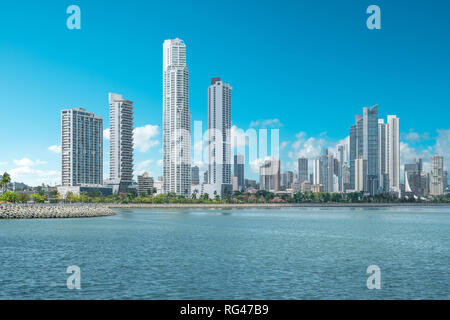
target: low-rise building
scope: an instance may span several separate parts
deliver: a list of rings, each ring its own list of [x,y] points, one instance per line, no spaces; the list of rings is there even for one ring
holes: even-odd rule
[[[141,195],[148,195],[153,194],[154,184],[154,178],[149,176],[148,172],[144,172],[142,175],[138,175],[138,194]]]

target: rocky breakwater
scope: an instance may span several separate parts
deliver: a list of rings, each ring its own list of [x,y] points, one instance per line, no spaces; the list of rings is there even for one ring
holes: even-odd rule
[[[93,217],[110,216],[115,214],[108,206],[100,204],[0,204],[0,219],[33,219],[56,218],[84,218]]]

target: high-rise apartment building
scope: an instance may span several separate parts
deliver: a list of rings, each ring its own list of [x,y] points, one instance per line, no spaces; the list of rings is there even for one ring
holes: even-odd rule
[[[435,155],[431,157],[431,174],[430,191],[430,195],[436,196],[441,195],[444,193],[444,177],[443,158],[444,157],[440,156],[436,153]]]
[[[287,171],[282,173],[280,179],[280,187],[284,187],[286,189],[290,189],[292,186],[293,181],[294,183],[294,172],[290,171]]]
[[[208,165],[209,179],[209,184],[215,185],[215,189],[220,196],[224,197],[225,193],[230,193],[231,189],[231,135],[231,93],[232,89],[230,84],[222,82],[220,78],[211,78],[211,84],[208,89],[208,133],[209,161]]]
[[[167,193],[170,192],[181,195],[190,196],[191,186],[191,119],[189,107],[189,73],[186,61],[186,46],[182,39],[165,40],[163,46],[163,191]]]
[[[110,117],[110,179],[107,183],[113,186],[114,192],[127,192],[133,181],[133,102],[125,99],[119,94],[109,93]]]
[[[380,190],[383,192],[389,192],[389,184],[388,161],[388,125],[384,123],[384,119],[379,119],[378,126],[378,157],[379,179],[378,177]]]
[[[378,104],[370,108],[363,108],[363,158],[367,160],[367,187],[365,191],[371,195],[375,195],[378,191],[379,183],[378,176],[379,178],[378,158],[379,156],[378,152],[379,148],[378,143]]]
[[[308,159],[306,158],[300,157],[302,158],[298,158],[298,181],[301,183],[308,180]]]
[[[280,187],[280,160],[275,159],[272,157],[271,159],[267,159],[260,167],[260,189],[268,191],[279,191]]]
[[[82,108],[75,108],[61,111],[61,168],[62,186],[70,186],[99,185],[103,185],[103,118],[87,111]]]
[[[365,107],[363,109],[363,116],[356,116],[354,125],[350,128],[350,183],[352,189],[356,190],[355,179],[355,169],[356,171],[355,159],[361,159],[366,160],[367,166],[367,173],[363,180],[363,191],[372,195],[376,194],[379,189],[379,150],[378,117],[378,105],[369,108]]]
[[[443,184],[444,192],[448,187],[448,171],[444,171],[443,174]]]
[[[338,170],[337,174],[339,182],[338,187],[338,191],[343,192],[344,188],[343,187],[343,177],[342,166],[344,165],[345,157],[345,146],[343,145],[339,145],[338,148],[337,158],[338,162]]]
[[[316,157],[313,161],[313,180],[312,185],[318,185],[321,183],[320,180],[321,160],[321,158],[320,157]]]
[[[138,194],[141,195],[148,195],[153,194],[154,184],[154,178],[149,176],[148,172],[144,172],[142,175],[138,175]]]
[[[365,160],[361,157],[357,159],[355,159],[355,184],[354,191],[359,192],[360,192],[364,191],[365,183],[367,175],[367,160]]]
[[[191,171],[191,175],[192,185],[198,185],[200,183],[199,174],[199,167],[197,166],[192,166]]]
[[[323,185],[324,192],[330,193],[334,193],[335,178],[334,180],[335,174],[335,166],[334,159],[333,155],[328,153],[328,149],[324,149],[321,157],[320,158],[320,162],[319,164],[320,168],[319,175],[319,184]]]
[[[396,192],[400,192],[400,142],[399,119],[394,115],[388,115],[387,120],[387,170],[389,177],[389,186],[392,191]]]
[[[238,153],[234,157],[234,176],[237,177],[239,190],[244,187],[245,183],[244,170],[244,156]]]
[[[423,170],[422,159],[418,159],[413,163],[404,165],[404,178],[405,192],[405,196],[411,196],[420,198],[428,195],[428,176]]]

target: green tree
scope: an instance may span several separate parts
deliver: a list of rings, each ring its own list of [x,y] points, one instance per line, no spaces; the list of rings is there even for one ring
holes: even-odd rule
[[[9,174],[6,172],[5,171],[0,180],[0,185],[3,191],[7,191],[6,190],[7,185],[11,182],[11,178]]]
[[[35,193],[30,196],[36,203],[41,203],[45,202],[46,198],[45,195],[37,194],[39,193]]]
[[[22,203],[26,203],[29,199],[29,196],[25,193],[19,193],[17,196],[17,201]]]
[[[10,203],[14,203],[17,202],[17,194],[12,192],[6,191],[8,192],[5,192],[0,196],[0,200],[6,202]]]

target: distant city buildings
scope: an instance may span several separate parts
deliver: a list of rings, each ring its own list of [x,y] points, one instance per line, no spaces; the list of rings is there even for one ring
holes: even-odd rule
[[[264,163],[260,167],[260,189],[268,191],[280,191],[280,160],[275,159],[271,158],[264,161]]]
[[[80,108],[61,110],[61,171],[62,193],[99,192],[103,194],[132,192],[141,194],[172,193],[191,197],[193,191],[200,195],[208,193],[211,198],[223,198],[243,189],[256,194],[256,189],[277,192],[279,196],[299,192],[318,192],[335,193],[362,192],[366,195],[374,196],[383,193],[390,193],[399,196],[424,199],[430,195],[439,196],[448,191],[448,171],[444,170],[444,158],[437,154],[431,157],[431,173],[424,172],[422,158],[404,165],[403,180],[400,184],[400,119],[395,115],[387,115],[387,121],[379,118],[378,105],[363,108],[362,116],[356,114],[354,123],[350,128],[349,137],[331,149],[324,148],[321,155],[314,158],[301,157],[297,158],[297,171],[281,171],[281,163],[278,157],[267,158],[259,168],[259,183],[245,177],[244,155],[237,152],[232,159],[231,140],[231,85],[218,78],[212,78],[208,90],[208,161],[201,185],[199,167],[191,165],[191,119],[189,107],[189,73],[186,62],[186,46],[182,39],[164,40],[163,49],[163,156],[162,166],[163,176],[156,181],[146,173],[137,176],[137,184],[133,180],[133,102],[125,99],[119,94],[109,93],[110,119],[110,178],[103,182],[103,118]]]
[[[234,175],[231,176],[232,184],[232,191],[240,191],[238,181],[238,177]]]
[[[244,187],[247,189],[253,189],[258,187],[256,180],[249,179],[245,179],[244,182]]]
[[[355,124],[350,127],[350,188],[354,190],[362,191],[373,196],[378,193],[393,191],[399,193],[399,173],[400,169],[399,156],[399,119],[395,116],[388,116],[388,123],[384,125],[384,121],[378,118],[378,104],[370,108],[363,108],[363,116],[357,115],[355,118]],[[358,185],[356,185],[356,160],[361,159],[367,161],[358,164],[359,174],[364,171],[362,181],[358,181]]]
[[[346,156],[345,147],[344,145],[340,145],[338,146],[337,159],[337,164],[338,168],[337,169],[338,183],[338,187],[337,191],[344,192],[343,173],[343,165],[345,164]]]
[[[282,187],[285,189],[290,189],[292,186],[293,181],[294,183],[294,172],[292,171],[286,171],[281,174],[280,185],[280,187]]]
[[[311,192],[311,183],[307,180],[306,180],[301,183],[300,190],[302,193],[306,193]]]
[[[191,196],[191,119],[189,107],[189,73],[186,61],[186,46],[182,39],[165,40],[163,46],[163,178],[163,189],[165,193],[171,192],[180,195]]]
[[[448,186],[448,171],[444,171],[443,174],[443,183],[444,191],[448,188],[449,184]]]
[[[429,177],[423,170],[422,159],[418,159],[415,163],[407,164],[404,165],[404,192],[403,196],[418,198],[426,197],[429,193]]]
[[[315,184],[311,185],[311,192],[315,193],[324,192],[324,190],[323,185],[319,184]]]
[[[237,177],[238,184],[239,190],[245,186],[245,177],[244,172],[245,174],[244,167],[244,156],[238,153],[239,154],[234,155],[234,176]]]
[[[122,95],[119,94],[109,93],[110,117],[110,178],[107,182],[107,184],[112,186],[114,192],[129,192],[129,189],[133,182],[133,102],[129,100],[123,99]]]
[[[199,167],[197,166],[192,166],[191,169],[191,173],[192,185],[195,185],[200,184],[199,173]]]
[[[298,181],[301,183],[308,180],[308,159],[306,158],[298,158]]]
[[[87,111],[82,108],[75,108],[61,111],[61,170],[62,186],[82,186],[89,185],[94,186],[99,186],[103,184],[103,118]]]
[[[209,179],[208,176],[208,172],[206,169],[203,175],[203,182],[204,184],[208,183]]]
[[[329,154],[328,149],[324,149],[322,154],[320,157],[316,157],[313,162],[313,185],[322,185],[323,192],[327,192],[332,193],[337,191],[338,187],[337,165],[335,163],[335,159],[332,154]]]

